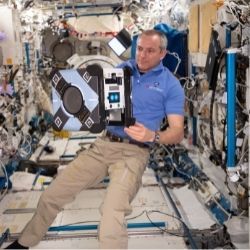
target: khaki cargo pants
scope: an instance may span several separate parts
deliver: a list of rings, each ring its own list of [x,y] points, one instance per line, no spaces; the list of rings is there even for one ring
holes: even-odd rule
[[[102,215],[98,230],[99,244],[99,248],[120,249],[126,249],[128,246],[128,238],[125,217],[131,213],[132,209],[130,204],[137,192],[140,186],[143,173],[147,163],[149,155],[149,149],[126,143],[110,142],[108,138],[104,137],[97,139],[90,149],[82,152],[69,165],[49,186],[42,194],[35,213],[22,232],[18,240],[20,244],[31,247],[36,245],[40,242],[57,215],[63,208],[67,204],[73,201],[78,193],[101,182],[108,174],[110,180],[104,200],[100,208],[101,215]]]

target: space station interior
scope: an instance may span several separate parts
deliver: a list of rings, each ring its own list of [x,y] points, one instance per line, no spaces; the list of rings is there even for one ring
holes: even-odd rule
[[[107,123],[129,124],[133,123],[128,83],[131,79],[129,70],[117,69],[117,65],[130,58],[135,58],[136,39],[142,30],[154,29],[164,32],[168,40],[167,54],[162,62],[179,79],[185,94],[184,139],[177,145],[156,144],[151,148],[150,155],[142,180],[142,184],[132,204],[133,211],[126,219],[128,234],[128,248],[135,249],[249,249],[249,158],[250,70],[249,66],[250,50],[250,0],[112,0],[108,1],[100,0],[0,0],[0,196],[0,247],[4,248],[18,238],[23,228],[35,212],[39,198],[50,184],[79,153],[87,149],[101,135]],[[108,176],[95,187],[80,192],[72,203],[67,204],[59,214],[40,243],[30,249],[63,248],[98,249],[98,226],[100,218],[99,208],[110,180]],[[86,109],[78,107],[83,105],[78,97],[84,92]],[[68,81],[72,82],[71,92],[63,91]],[[168,127],[167,119],[162,119],[161,131]],[[98,87],[100,78],[108,84]],[[82,79],[77,78],[79,71]]]

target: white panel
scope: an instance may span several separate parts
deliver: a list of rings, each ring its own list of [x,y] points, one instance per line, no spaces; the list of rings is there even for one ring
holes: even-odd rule
[[[184,217],[184,218],[188,218],[187,219],[190,224],[191,228],[196,228],[203,229],[210,228],[215,222],[205,209],[203,205],[198,200],[193,191],[188,188],[188,186],[184,186],[184,187],[178,189],[174,189],[174,191],[173,191],[181,205],[181,210],[183,211]]]
[[[116,32],[120,31],[123,27],[123,20],[119,21],[117,17],[114,15],[109,15],[105,16],[83,16],[76,18],[78,19],[72,18],[69,19],[69,23],[78,31],[76,32],[84,33],[105,32]]]
[[[10,8],[6,6],[0,6],[0,30],[6,34],[6,38],[2,41],[1,40],[0,44],[2,48],[3,56],[3,63],[4,65],[21,64],[22,57],[21,40],[19,32],[20,23],[20,19],[17,10],[13,10]]]
[[[169,208],[158,185],[154,186],[142,186],[132,204],[133,208],[133,213],[127,217],[129,224],[138,223],[150,223],[145,211],[148,211],[149,218],[154,222],[166,222],[167,229],[178,230],[180,227],[179,221],[165,214],[175,215],[170,207]],[[79,222],[92,221],[88,224],[97,225],[100,218],[99,207],[107,190],[100,188],[98,189],[92,189],[83,191],[77,195],[76,200],[65,206],[63,211],[57,216],[52,226],[56,226]],[[25,208],[35,208],[42,192],[33,192],[21,192],[6,195],[0,207],[0,218],[3,224],[0,228],[1,232],[9,228],[13,234],[21,231],[24,226],[31,217],[33,213],[24,213],[2,214],[7,210],[22,208],[25,212]],[[161,234],[159,230],[155,228],[140,227],[138,228],[132,228],[128,229],[129,233],[129,248],[152,249],[185,249],[186,247],[183,238],[165,234]],[[42,241],[37,245],[30,249],[75,249],[79,248],[84,249],[98,249],[97,230],[82,230],[80,231],[62,231],[58,233],[50,232],[49,235],[56,235],[53,239]],[[164,213],[149,212],[153,210],[160,211]],[[86,234],[92,234],[91,238]],[[82,236],[76,236],[80,233]],[[9,244],[5,243],[3,247]]]

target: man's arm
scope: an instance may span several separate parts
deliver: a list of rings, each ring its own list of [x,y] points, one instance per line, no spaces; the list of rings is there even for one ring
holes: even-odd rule
[[[173,114],[167,116],[169,126],[166,130],[162,131],[158,131],[159,137],[159,143],[164,144],[175,144],[179,143],[183,139],[184,133],[184,117],[181,115],[177,115]],[[138,141],[143,142],[153,142],[155,138],[155,131],[150,130],[143,125],[143,124],[136,122],[135,125],[131,126],[128,128],[124,128],[124,131],[132,138]]]
[[[166,130],[158,132],[160,136],[159,143],[164,144],[176,144],[181,142],[184,136],[184,117],[181,115],[169,115],[168,118],[168,122],[169,126]]]

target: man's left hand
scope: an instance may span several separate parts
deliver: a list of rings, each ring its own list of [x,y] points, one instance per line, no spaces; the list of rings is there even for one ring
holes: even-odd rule
[[[136,122],[134,125],[127,127],[124,128],[124,131],[133,139],[137,141],[144,142],[152,142],[154,141],[155,133],[154,131],[150,130],[143,125],[143,124]]]

